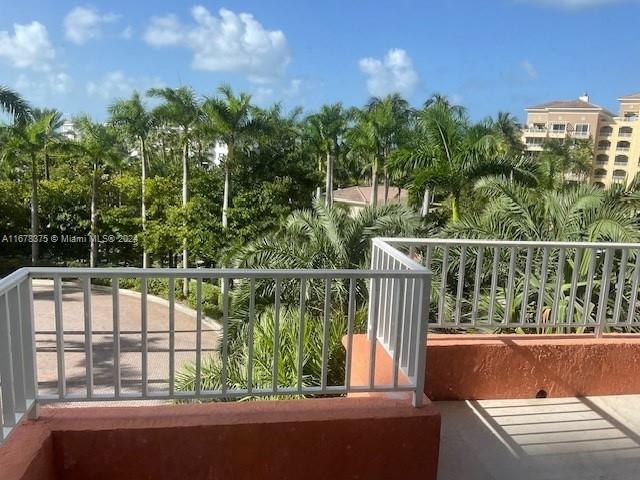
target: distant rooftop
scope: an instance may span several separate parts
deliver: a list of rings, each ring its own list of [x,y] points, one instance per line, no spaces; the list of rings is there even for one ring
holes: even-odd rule
[[[636,92],[628,95],[625,95],[621,97],[618,99],[619,101],[626,100],[633,100],[640,101],[640,92]]]
[[[334,201],[344,203],[360,205],[368,205],[372,197],[372,193],[373,187],[369,186],[354,186],[345,188],[338,189],[333,192]],[[398,189],[398,187],[390,186],[389,189],[388,199],[389,203],[406,203],[408,196],[408,191],[404,189]],[[379,204],[384,202],[384,185],[380,184],[378,188],[377,196]]]
[[[527,108],[527,110],[552,109],[592,109],[603,110],[603,107],[594,104],[580,99],[573,100],[560,100],[552,101],[533,106]]]

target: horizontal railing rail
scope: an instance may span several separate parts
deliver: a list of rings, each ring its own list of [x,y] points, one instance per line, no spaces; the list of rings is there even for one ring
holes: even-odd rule
[[[607,331],[634,331],[640,328],[640,302],[638,296],[640,273],[640,244],[626,243],[555,242],[447,239],[395,239],[383,239],[388,244],[407,251],[410,256],[434,272],[429,323],[430,328],[474,329],[491,331],[519,329],[561,333],[592,332],[598,336]]]
[[[395,391],[413,393],[414,404],[420,406],[424,389],[426,317],[425,305],[432,273],[397,250],[374,241],[393,260],[372,269],[336,270],[74,268],[33,267],[20,269],[0,281],[0,380],[3,439],[24,415],[34,414],[38,402],[67,402],[150,400],[178,401],[270,397],[313,396]],[[382,372],[376,365],[376,342],[372,342],[368,379],[360,384],[351,380],[355,334],[374,331],[391,320],[391,312],[380,302],[381,289],[393,284],[396,290],[387,290],[394,299],[394,327],[385,335],[383,345],[393,358],[392,371]],[[188,279],[193,310],[179,309],[183,280]],[[400,309],[400,299],[412,308]],[[164,298],[155,297],[156,290],[162,291]],[[396,288],[403,288],[401,298]]]

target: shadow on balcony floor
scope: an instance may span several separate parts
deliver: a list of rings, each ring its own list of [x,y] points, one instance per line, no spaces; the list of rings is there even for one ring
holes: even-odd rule
[[[640,471],[640,395],[602,397],[444,402],[433,403],[442,414],[442,429],[438,479],[443,480],[499,480],[503,479],[570,480],[636,480]]]

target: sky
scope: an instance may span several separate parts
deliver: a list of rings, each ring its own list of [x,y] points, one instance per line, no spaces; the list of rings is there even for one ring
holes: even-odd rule
[[[36,106],[55,107],[71,117],[82,112],[104,120],[109,103],[136,90],[145,91],[150,87],[190,85],[201,95],[214,95],[221,82],[251,94],[256,104],[266,106],[279,100],[287,109],[299,105],[311,113],[325,103],[340,101],[347,105],[363,105],[369,97],[399,92],[417,107],[434,92],[447,95],[454,103],[464,105],[474,121],[507,110],[522,120],[526,106],[550,100],[575,98],[588,91],[592,102],[616,111],[617,97],[640,90],[640,0],[340,0],[262,0],[181,2],[116,0],[87,3],[71,1],[0,0],[0,83],[16,89]]]

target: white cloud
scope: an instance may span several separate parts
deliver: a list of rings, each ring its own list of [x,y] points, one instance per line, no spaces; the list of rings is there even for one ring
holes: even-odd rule
[[[130,26],[128,26],[120,32],[120,37],[127,40],[132,38],[133,34],[133,28]]]
[[[52,95],[63,95],[71,92],[73,83],[71,77],[67,74],[63,72],[54,73],[52,72],[47,72],[35,78],[22,74],[19,75],[15,85],[17,90],[23,92],[30,98],[40,100],[48,99]]]
[[[95,82],[90,80],[86,86],[87,93],[91,96],[102,98],[106,100],[130,95],[135,90],[144,91],[153,87],[160,87],[164,85],[162,81],[156,77],[138,77],[138,78],[126,76],[122,71],[118,70],[107,73],[102,79]]]
[[[213,15],[204,6],[194,6],[191,11],[195,24],[182,24],[174,14],[160,17],[153,17],[144,35],[146,42],[155,47],[174,46],[188,47],[193,53],[192,67],[198,70],[244,73],[251,82],[264,83],[270,82],[282,76],[287,65],[291,61],[287,39],[281,30],[266,30],[251,14],[245,13],[238,14],[223,8],[218,11],[219,16]]]
[[[519,3],[527,3],[535,5],[568,9],[579,9],[600,6],[617,3],[621,3],[628,0],[518,0]]]
[[[0,59],[4,58],[12,66],[18,68],[30,68],[34,70],[45,71],[50,70],[50,62],[54,60],[55,56],[55,50],[49,39],[47,30],[45,26],[35,21],[25,25],[13,24],[14,35],[7,31],[0,31]]]
[[[523,60],[520,65],[527,75],[529,79],[535,79],[538,77],[538,73],[536,69],[533,65],[529,60]]]
[[[360,70],[367,76],[367,88],[369,93],[374,96],[383,96],[393,93],[399,93],[406,96],[410,96],[414,91],[419,81],[419,77],[414,68],[412,60],[408,55],[406,51],[402,49],[391,49],[386,54],[382,60],[369,57],[361,59],[359,63]]]
[[[83,44],[89,40],[98,38],[102,36],[102,25],[114,22],[120,17],[113,13],[107,13],[103,14],[93,7],[80,7],[73,8],[64,19],[65,36],[68,40],[79,45]]]

